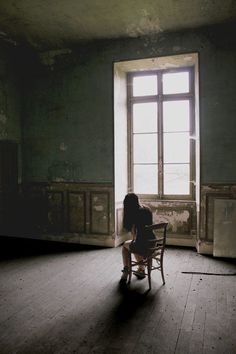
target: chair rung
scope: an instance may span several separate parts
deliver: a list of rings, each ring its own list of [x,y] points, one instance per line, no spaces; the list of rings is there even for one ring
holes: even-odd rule
[[[161,270],[161,266],[157,266],[159,267],[152,267],[151,270]]]

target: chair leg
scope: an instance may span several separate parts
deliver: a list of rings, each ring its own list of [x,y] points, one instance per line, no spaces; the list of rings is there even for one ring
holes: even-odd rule
[[[163,285],[165,284],[164,272],[163,265],[163,257],[161,260],[161,273],[162,277]]]
[[[148,275],[149,289],[150,291],[151,289],[151,275],[152,263],[152,259],[149,259],[147,265]]]
[[[132,259],[131,252],[129,252],[129,270],[128,279],[128,283],[132,282],[131,281],[132,273],[132,266],[131,268]]]

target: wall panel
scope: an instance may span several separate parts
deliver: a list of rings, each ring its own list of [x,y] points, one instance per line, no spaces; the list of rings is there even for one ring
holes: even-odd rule
[[[63,232],[64,230],[64,206],[65,208],[64,201],[64,196],[62,191],[47,191],[48,209],[48,232]]]
[[[236,198],[236,184],[209,184],[207,185],[202,185],[201,192],[201,197],[200,220],[200,227],[198,245],[198,249],[199,253],[213,254],[214,234],[214,224],[216,223],[215,216],[215,201],[222,199],[228,200],[232,200]]]
[[[53,183],[34,183],[22,185],[22,204],[25,216],[21,233],[29,235],[35,233],[43,238],[48,238],[44,235],[52,235],[54,240],[73,241],[73,242],[113,246],[114,230],[113,186],[109,184],[100,184],[51,182]],[[27,214],[30,214],[31,223],[27,223]]]
[[[92,192],[91,195],[91,201],[90,205],[91,207],[90,211],[91,215],[91,233],[100,234],[109,234],[109,194],[106,192]]]
[[[84,192],[71,191],[69,190],[67,194],[68,220],[68,231],[73,233],[80,232],[85,233],[86,231],[86,193]]]

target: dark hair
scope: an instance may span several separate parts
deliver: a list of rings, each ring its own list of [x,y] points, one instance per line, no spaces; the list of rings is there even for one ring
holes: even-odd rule
[[[125,197],[123,203],[124,208],[123,213],[123,226],[127,231],[131,231],[133,223],[134,224],[136,224],[137,217],[137,213],[140,207],[140,205],[138,197],[135,193],[128,193]]]

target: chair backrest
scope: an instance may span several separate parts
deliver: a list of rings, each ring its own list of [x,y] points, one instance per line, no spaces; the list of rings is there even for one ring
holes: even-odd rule
[[[150,254],[154,254],[154,255],[159,253],[159,254],[164,252],[164,250],[166,243],[166,236],[168,223],[157,223],[159,224],[146,225],[145,228],[147,230],[152,230],[155,234],[155,230],[157,234],[159,230],[160,232],[161,230],[161,237],[155,237],[157,238],[153,240],[149,240],[150,246],[149,248]]]

